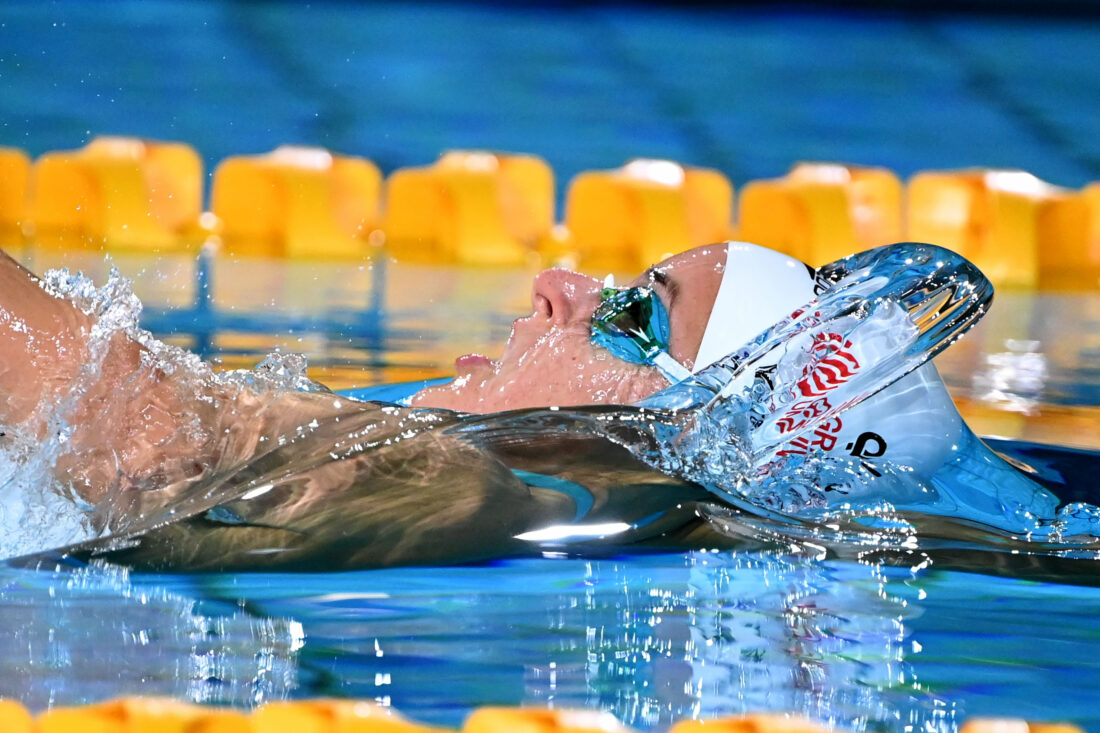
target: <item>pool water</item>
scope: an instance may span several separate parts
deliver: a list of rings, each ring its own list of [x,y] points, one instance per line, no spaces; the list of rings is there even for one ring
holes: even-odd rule
[[[615,167],[639,155],[719,168],[738,184],[782,174],[797,160],[838,160],[886,166],[905,178],[917,171],[975,166],[1020,167],[1056,184],[1076,187],[1100,179],[1100,86],[1095,59],[1100,23],[1094,18],[904,12],[827,14],[758,5],[702,13],[655,4],[307,3],[125,2],[5,3],[0,21],[0,142],[36,154],[77,147],[99,133],[185,141],[203,153],[208,171],[224,158],[296,141],[372,158],[385,170],[428,163],[446,148],[528,151],[545,157],[556,171],[559,209],[566,183],[579,171]],[[0,571],[0,692],[37,710],[131,694],[165,694],[196,701],[248,707],[272,700],[330,695],[380,700],[419,720],[454,725],[474,706],[497,703],[607,708],[636,728],[663,729],[672,719],[788,709],[859,731],[953,731],[970,715],[1068,720],[1099,732],[1100,568],[1088,557],[1055,562],[983,552],[955,556],[835,559],[814,548],[784,545],[738,551],[513,560],[472,567],[399,569],[341,574],[152,576],[104,567]],[[275,347],[308,354],[314,377],[340,389],[445,375],[455,354],[498,350],[512,318],[528,307],[530,272],[417,267],[387,262],[299,262],[116,254],[115,260],[146,304],[145,325],[227,368],[250,366]],[[990,316],[936,361],[967,418],[980,434],[1100,450],[1100,295],[999,293]],[[102,255],[26,248],[7,240],[2,245],[38,272],[61,263],[107,279]]]
[[[1094,702],[1100,683],[1096,618],[1100,589],[937,569],[920,563],[904,568],[822,560],[814,552],[785,550],[737,553],[696,552],[629,557],[514,560],[483,567],[400,569],[338,574],[139,577],[97,568],[73,572],[6,572],[0,616],[11,631],[2,638],[0,693],[37,708],[127,694],[163,694],[210,703],[249,706],[272,699],[330,696],[377,700],[422,721],[456,726],[473,707],[489,704],[605,708],[633,727],[661,729],[674,720],[758,711],[795,711],[853,730],[955,730],[965,717],[979,715],[1071,720],[1093,731],[1100,723]]]
[[[814,545],[783,542],[723,551],[519,559],[481,565],[312,574],[139,575],[108,567],[0,570],[0,696],[12,697],[37,710],[127,694],[165,694],[196,701],[248,707],[270,700],[330,696],[377,700],[425,722],[456,726],[473,707],[492,704],[605,708],[635,728],[661,730],[675,720],[759,711],[794,711],[853,730],[953,730],[976,714],[1070,721],[1100,731],[1100,623],[1100,564],[1092,557],[1051,559],[980,551],[860,553],[841,559]],[[312,374],[342,389],[446,374],[449,356],[469,350],[499,351],[511,319],[528,309],[530,272],[407,266],[381,259],[364,264],[116,256],[146,303],[146,325],[228,367],[254,362],[272,347],[303,351],[318,368]],[[1100,295],[1006,294],[978,328],[936,362],[979,433],[1095,449],[1100,401]],[[104,278],[103,258],[27,250],[22,258],[39,270],[62,261]]]

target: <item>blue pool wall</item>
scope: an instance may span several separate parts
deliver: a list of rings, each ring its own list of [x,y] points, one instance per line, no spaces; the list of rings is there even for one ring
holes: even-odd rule
[[[130,0],[108,4],[79,0],[58,3],[6,2],[0,9],[0,143],[20,147],[32,154],[80,146],[96,134],[116,134],[185,141],[204,153],[208,171],[228,155],[263,152],[285,143],[316,145],[371,158],[385,171],[430,163],[445,148],[485,148],[535,153],[549,160],[558,176],[559,197],[570,179],[581,170],[616,167],[632,156],[660,157],[721,169],[737,184],[782,174],[796,160],[833,160],[888,167],[904,177],[920,170],[974,166],[1023,168],[1055,184],[1077,187],[1100,178],[1100,18],[1092,3],[970,2],[970,12],[921,12],[919,3],[895,2],[878,11],[865,2],[775,7],[770,5],[560,4],[203,2],[195,0]]]

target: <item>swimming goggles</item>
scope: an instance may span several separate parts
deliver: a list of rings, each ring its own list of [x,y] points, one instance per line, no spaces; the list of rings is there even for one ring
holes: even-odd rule
[[[613,287],[613,279],[609,276],[601,293],[601,303],[594,311],[591,323],[591,340],[606,349],[618,358],[631,363],[654,366],[673,384],[679,383],[691,375],[690,371],[670,356],[668,349],[670,331],[667,310],[652,288],[641,286],[619,289]]]

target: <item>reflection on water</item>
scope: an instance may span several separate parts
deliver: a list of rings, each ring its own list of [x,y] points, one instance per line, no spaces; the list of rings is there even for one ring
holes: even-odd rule
[[[596,559],[545,558],[497,563],[488,567],[426,568],[331,574],[283,575],[131,576],[111,568],[3,572],[0,593],[0,693],[38,709],[131,694],[165,694],[189,700],[249,707],[267,700],[332,696],[375,700],[425,722],[457,726],[473,707],[494,704],[608,709],[633,728],[663,730],[672,721],[762,711],[794,711],[854,731],[955,731],[965,718],[977,715],[1072,720],[1088,728],[1100,724],[1094,701],[1100,689],[1100,637],[1093,622],[1100,607],[1100,590],[940,570],[918,554],[911,567],[895,567],[831,560],[810,546],[741,552],[713,551]]]
[[[276,347],[308,355],[312,377],[336,389],[429,378],[453,373],[452,360],[459,354],[474,351],[498,354],[514,318],[530,311],[530,286],[535,270],[465,268],[397,263],[381,256],[369,261],[302,261],[216,255],[208,251],[197,259],[192,255],[115,253],[110,258],[125,276],[133,280],[134,291],[144,304],[142,325],[170,343],[187,348],[227,368],[250,368]],[[82,271],[98,283],[106,281],[110,267],[102,253],[28,247],[12,254],[37,273],[56,266]]]
[[[1100,445],[1100,368],[1100,291],[1071,293],[998,292],[988,316],[965,338],[938,357],[935,362],[968,422],[979,434],[1097,449]]]
[[[274,617],[290,616],[302,622],[307,641],[300,655],[300,686],[294,696],[335,695],[378,700],[426,721],[456,725],[470,707],[481,704],[530,704],[607,709],[635,728],[662,728],[682,718],[708,718],[752,711],[796,711],[853,729],[954,729],[956,705],[923,687],[910,662],[914,646],[907,623],[921,608],[899,598],[894,587],[916,583],[914,574],[854,564],[830,564],[804,553],[696,553],[619,559],[514,561],[491,568],[373,572],[310,577],[292,593],[284,583],[270,584],[255,576],[208,578],[199,583],[207,597],[246,598],[249,608]]]
[[[854,730],[954,730],[966,715],[985,714],[1070,718],[1087,723],[1095,716],[1089,702],[1100,685],[1100,674],[1087,655],[1100,653],[1100,641],[1082,610],[1100,602],[1094,590],[995,579],[919,568],[892,568],[823,560],[808,552],[694,553],[594,560],[545,559],[502,563],[490,568],[425,569],[310,576],[293,589],[251,575],[203,579],[201,591],[215,597],[246,598],[249,608],[274,617],[289,616],[302,621],[306,636],[296,696],[335,695],[379,700],[426,721],[456,725],[471,705],[527,704],[608,709],[633,727],[660,729],[683,717],[706,718],[747,712],[793,710]],[[1053,710],[1046,695],[1057,684],[1061,701]]]
[[[296,683],[297,655],[303,639],[302,625],[292,619],[262,618],[237,610],[208,615],[198,611],[195,600],[153,584],[135,584],[123,569],[92,567],[83,569],[31,570],[4,569],[0,574],[0,696],[17,700],[35,711],[50,707],[100,701],[123,693],[167,696],[201,703],[246,706],[286,697]]]

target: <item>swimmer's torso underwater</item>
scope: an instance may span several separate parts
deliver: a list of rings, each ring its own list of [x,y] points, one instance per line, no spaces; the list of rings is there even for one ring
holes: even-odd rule
[[[360,401],[326,391],[276,359],[244,374],[215,375],[195,357],[165,346],[137,329],[135,304],[116,279],[100,290],[65,274],[50,274],[41,284],[7,260],[3,362],[6,516],[22,528],[8,533],[4,554],[29,562],[99,558],[139,568],[180,571],[243,569],[318,570],[468,562],[535,553],[602,553],[651,548],[711,548],[756,542],[809,541],[862,553],[872,535],[885,549],[904,553],[921,544],[954,550],[983,546],[1066,555],[1095,549],[1100,514],[1066,478],[1057,456],[1044,453],[1037,469],[1019,446],[1010,464],[975,437],[961,420],[929,359],[959,337],[987,309],[993,291],[979,272],[959,256],[931,245],[901,244],[855,255],[815,271],[786,256],[740,242],[695,249],[654,266],[626,289],[557,269],[536,277],[531,316],[517,320],[501,361],[461,356],[454,381],[417,391],[387,393],[404,403]],[[49,297],[40,312],[25,305]]]

